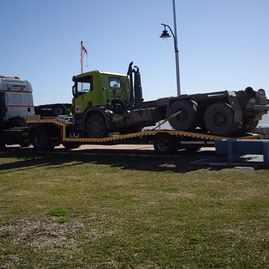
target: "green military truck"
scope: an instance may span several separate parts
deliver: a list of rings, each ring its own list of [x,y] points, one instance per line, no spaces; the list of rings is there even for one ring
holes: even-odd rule
[[[177,97],[167,97],[145,102],[143,98],[140,72],[138,67],[133,67],[133,63],[130,63],[127,74],[110,73],[98,71],[87,72],[73,77],[73,89],[72,112],[74,116],[74,129],[86,137],[106,137],[109,133],[117,131],[123,134],[128,133],[136,132],[147,126],[151,126],[162,120],[168,119],[170,124],[175,130],[186,131],[192,131],[196,130],[217,135],[232,135],[254,131],[263,114],[267,113],[268,109],[267,99],[264,90],[254,91],[251,87],[238,91],[225,91],[197,94],[184,94]]]

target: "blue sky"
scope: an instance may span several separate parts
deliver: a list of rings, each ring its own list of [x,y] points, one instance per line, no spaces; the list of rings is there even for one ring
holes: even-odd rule
[[[0,75],[19,75],[32,83],[35,104],[62,102],[71,102],[72,76],[80,72],[80,41],[83,41],[88,50],[88,67],[84,66],[85,71],[98,69],[106,71],[126,73],[129,62],[133,61],[141,69],[144,95],[146,100],[176,95],[175,63],[172,38],[165,43],[159,37],[162,31],[161,23],[167,23],[173,27],[172,0],[35,0],[0,0],[1,11],[0,22],[1,28],[0,51]],[[268,0],[176,0],[182,93],[209,92],[219,90],[240,90],[249,85],[256,89],[264,87],[269,97],[269,33]]]

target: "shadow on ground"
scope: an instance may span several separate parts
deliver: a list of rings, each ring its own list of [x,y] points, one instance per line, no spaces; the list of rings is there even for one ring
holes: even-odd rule
[[[50,152],[37,153],[33,148],[25,148],[11,147],[1,151],[0,150],[0,173],[7,173],[11,170],[26,170],[34,167],[51,166],[55,169],[67,166],[73,166],[85,163],[108,165],[112,167],[118,167],[122,169],[152,171],[169,171],[173,172],[184,173],[201,169],[220,170],[229,167],[234,167],[234,165],[227,165],[225,162],[225,158],[220,159],[215,153],[214,151],[203,151],[193,152],[185,150],[178,151],[177,155],[165,156],[159,155],[151,150],[140,150],[135,152],[130,150],[111,150],[107,149],[97,150],[81,150],[69,151],[62,149],[56,149]],[[15,160],[11,162],[1,162],[3,158],[14,158]],[[260,166],[254,165],[252,163],[251,167],[260,168]],[[218,157],[220,165],[215,164]]]

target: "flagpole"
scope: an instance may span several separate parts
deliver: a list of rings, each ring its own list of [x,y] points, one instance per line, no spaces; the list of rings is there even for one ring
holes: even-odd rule
[[[80,59],[81,69],[81,73],[83,73],[83,48],[82,50],[83,46],[83,42],[81,40],[81,56],[80,54],[81,60]]]

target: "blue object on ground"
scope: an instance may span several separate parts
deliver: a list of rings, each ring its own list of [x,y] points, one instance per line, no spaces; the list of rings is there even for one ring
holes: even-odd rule
[[[228,155],[228,163],[233,163],[236,159],[242,155],[251,154],[263,155],[263,161],[264,165],[269,166],[269,140],[264,139],[252,140],[231,140],[224,139],[220,140],[216,140],[215,142],[216,150],[217,154],[224,154]]]

